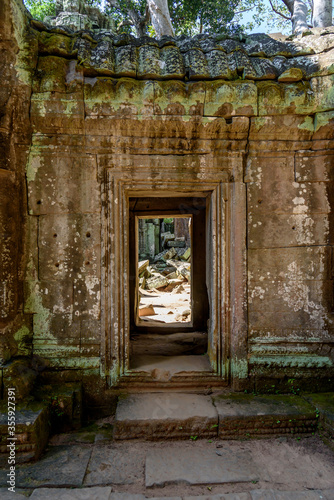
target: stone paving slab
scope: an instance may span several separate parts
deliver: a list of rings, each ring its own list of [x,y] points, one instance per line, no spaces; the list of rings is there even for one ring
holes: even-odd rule
[[[331,490],[323,490],[323,494],[324,494],[326,500],[334,500],[334,489],[329,489]]]
[[[144,459],[141,460],[139,454],[132,452],[130,448],[124,448],[120,449],[103,446],[94,448],[87,470],[87,474],[84,483],[86,486],[93,485],[116,484],[121,485],[132,484],[142,480],[144,473],[143,469],[144,463]]]
[[[254,490],[250,492],[252,500],[320,500],[325,498],[320,490],[312,491],[294,491],[260,490]]]
[[[151,393],[149,394],[131,395],[119,401],[116,409],[114,439],[120,439],[143,438],[147,439],[172,438],[190,438],[190,436],[211,437],[217,435],[218,415],[210,397],[202,395],[171,393]]]
[[[90,488],[75,489],[55,488],[56,489],[48,488],[43,488],[35,489],[30,497],[30,500],[110,500],[111,491],[111,487],[94,487]]]
[[[27,500],[27,497],[19,492],[19,491],[12,492],[7,489],[8,488],[0,488],[0,499],[3,500]]]
[[[40,486],[70,486],[74,487],[82,485],[91,452],[90,449],[78,446],[64,447],[63,446],[52,449],[38,462],[17,467],[16,483],[19,488],[32,488]],[[0,470],[0,483],[2,486],[6,485],[7,477],[6,478],[7,470]]]
[[[119,493],[115,492],[116,493],[112,493],[109,500],[182,500],[182,498],[180,497],[152,497],[148,497],[142,494],[131,494],[123,492]]]
[[[179,449],[175,454],[175,450],[167,448],[162,454],[160,450],[152,450],[147,453],[146,462],[145,479],[146,487],[161,486],[169,484],[188,484],[192,485],[207,484],[219,484],[233,482],[245,482],[257,480],[264,476],[263,471],[260,471],[252,460],[251,454],[247,451],[238,452],[226,446],[224,449],[215,450],[197,449]]]
[[[223,438],[263,436],[291,434],[311,433],[316,429],[317,423],[316,414],[314,409],[308,402],[297,396],[272,395],[264,396],[260,396],[241,394],[234,394],[232,395],[223,395],[214,397],[214,403],[217,409],[219,417],[219,437]]]
[[[146,500],[146,499],[145,495],[141,494],[131,494],[124,492],[120,492],[122,493],[114,492],[116,493],[112,493],[109,500]]]
[[[244,492],[245,493],[241,493],[219,494],[214,495],[192,496],[187,496],[182,499],[185,500],[250,500],[250,497],[248,493]]]

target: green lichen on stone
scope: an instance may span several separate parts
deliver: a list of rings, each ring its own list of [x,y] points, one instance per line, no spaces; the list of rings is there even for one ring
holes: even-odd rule
[[[307,116],[304,121],[303,123],[298,125],[298,128],[303,130],[307,130],[311,132],[314,132],[314,122],[313,117],[309,116]]]
[[[235,359],[231,359],[231,373],[232,379],[247,379],[248,377],[248,361],[244,359],[240,359],[234,358]]]
[[[61,34],[55,33],[48,33],[44,31],[38,33],[39,52],[43,54],[47,53],[47,54],[60,56],[65,57],[73,56],[78,50],[73,51],[73,38]]]
[[[334,122],[334,111],[327,111],[329,112],[319,113],[315,114],[314,125],[315,132],[316,132],[322,127],[326,126],[330,124],[330,122]]]
[[[250,363],[253,365],[264,365],[271,368],[278,367],[282,368],[287,367],[296,368],[314,368],[333,367],[333,360],[327,356],[307,355],[298,355],[291,355],[281,356],[277,355],[269,356],[251,356]]]
[[[31,344],[32,338],[33,335],[31,331],[27,326],[23,325],[18,331],[14,333],[14,338],[18,345],[18,355],[29,356],[31,353],[32,348]]]
[[[262,117],[258,117],[255,119],[253,119],[253,124],[257,130],[259,130],[267,124],[267,122],[266,118]]]
[[[29,155],[27,164],[26,169],[26,178],[28,183],[35,181],[36,176],[37,172],[41,165],[40,162],[41,161],[39,156],[34,155],[30,153]]]
[[[25,309],[25,313],[34,313],[34,336],[41,337],[45,337],[47,334],[47,338],[51,337],[56,340],[50,333],[50,324],[52,317],[51,311],[43,306],[43,300],[40,291],[38,282],[28,282],[28,292],[26,296]]]

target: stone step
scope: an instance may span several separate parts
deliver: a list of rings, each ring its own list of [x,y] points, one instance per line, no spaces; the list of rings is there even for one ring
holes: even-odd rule
[[[15,436],[9,435],[8,422],[8,413],[7,402],[2,402],[0,406],[0,467],[8,465],[9,449],[8,444],[13,444],[13,451],[15,448],[15,463],[22,463],[37,459],[42,453],[47,443],[50,431],[49,420],[49,410],[47,404],[43,403],[31,403],[27,404],[21,403],[15,408]]]
[[[218,437],[222,439],[281,436],[295,434],[312,434],[317,429],[318,415],[314,407],[299,396],[287,396],[279,395],[259,396],[244,394],[216,395],[210,396],[176,393],[146,393],[144,394],[130,395],[119,400],[116,410],[114,432],[114,438],[120,440],[141,438],[149,440],[174,438],[183,439],[192,439],[214,437]]]
[[[299,396],[281,395],[276,395],[260,396],[234,393],[236,394],[225,396],[227,395],[212,397],[219,416],[219,423],[218,434],[221,439],[267,437],[288,435],[295,434],[312,434],[316,430],[318,421],[316,410],[309,403]]]
[[[130,395],[123,399],[119,400],[116,411],[114,433],[114,439],[132,439],[136,438],[151,439],[176,438],[183,439],[197,436],[212,437],[217,435],[218,415],[210,397],[202,395],[173,393],[147,393],[138,395]]]

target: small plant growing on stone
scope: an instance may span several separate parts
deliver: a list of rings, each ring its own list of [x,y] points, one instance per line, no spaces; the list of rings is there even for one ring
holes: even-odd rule
[[[197,435],[195,436],[190,436],[190,439],[193,441],[197,440],[198,436]]]
[[[63,408],[61,404],[59,401],[57,396],[53,396],[55,397],[51,397],[49,405],[50,410],[54,415],[58,417],[62,417],[64,414]]]
[[[48,402],[49,415],[51,430],[53,432],[57,432],[61,429],[63,421],[63,419],[65,415],[64,406],[62,402],[60,402],[57,396],[52,396]]]
[[[288,379],[287,383],[290,385],[290,390],[292,394],[297,395],[299,394],[300,390],[299,388],[295,386],[295,379],[291,378],[293,379]]]

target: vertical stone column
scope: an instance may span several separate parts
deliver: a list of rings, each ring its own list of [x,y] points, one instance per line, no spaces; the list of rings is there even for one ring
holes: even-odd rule
[[[155,255],[159,253],[160,249],[160,221],[158,218],[153,220],[154,226],[155,247]]]
[[[139,219],[138,230],[139,228],[139,256],[142,260],[142,258],[146,258],[147,254],[146,244],[147,240],[147,228],[146,223],[144,219]]]
[[[148,254],[150,259],[153,259],[155,255],[155,225],[151,222],[150,221],[147,225],[147,244]]]

